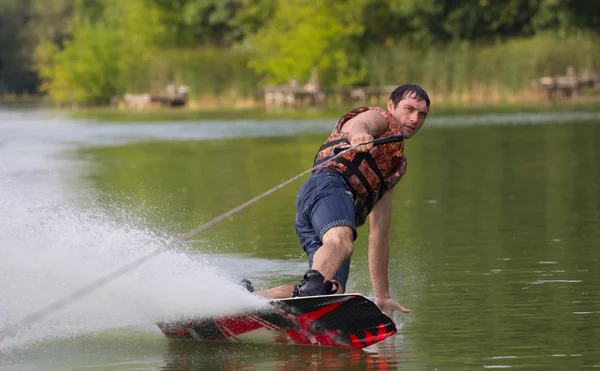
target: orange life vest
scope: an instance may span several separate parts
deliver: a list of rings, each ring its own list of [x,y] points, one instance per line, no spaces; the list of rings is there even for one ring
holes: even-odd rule
[[[331,168],[341,173],[354,195],[354,201],[356,212],[357,226],[363,225],[368,215],[380,198],[400,180],[406,171],[406,159],[403,154],[404,142],[396,142],[375,146],[368,152],[362,152],[350,151],[330,161],[334,154],[334,147],[348,143],[347,134],[341,131],[344,124],[361,113],[370,110],[375,110],[383,115],[388,123],[386,130],[378,135],[374,139],[384,138],[393,135],[401,134],[401,126],[389,112],[379,107],[362,107],[349,112],[340,119],[327,140],[319,150],[315,159],[315,165],[323,164],[322,168]]]

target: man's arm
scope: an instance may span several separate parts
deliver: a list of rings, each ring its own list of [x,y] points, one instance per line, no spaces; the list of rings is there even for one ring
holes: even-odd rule
[[[365,143],[373,141],[374,137],[387,129],[388,123],[385,117],[380,113],[374,110],[368,110],[347,121],[342,127],[342,132],[347,133],[348,139],[352,146],[356,146],[361,143]],[[372,144],[358,146],[357,151],[367,151],[372,148]]]
[[[389,262],[389,250],[388,233],[391,222],[392,199],[390,190],[379,200],[369,215],[370,228],[368,254],[369,268],[376,303],[391,319],[395,310],[406,313],[411,311],[398,304],[391,296],[389,290],[388,270]]]

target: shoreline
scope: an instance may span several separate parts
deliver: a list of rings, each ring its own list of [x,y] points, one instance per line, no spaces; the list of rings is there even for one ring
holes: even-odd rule
[[[65,116],[75,119],[83,119],[107,122],[141,122],[174,121],[227,120],[249,119],[256,120],[301,119],[336,119],[354,108],[366,105],[374,105],[370,103],[345,104],[336,107],[332,106],[288,108],[276,110],[268,110],[260,105],[242,108],[219,106],[221,107],[207,106],[203,107],[196,103],[191,105],[195,108],[149,108],[141,110],[128,110],[116,107],[106,106],[67,108],[57,107],[41,100],[24,102],[0,102],[0,107],[11,109],[44,109],[54,115]],[[488,114],[499,114],[525,112],[563,112],[576,110],[581,111],[600,111],[600,96],[586,96],[569,99],[553,100],[535,100],[516,102],[494,102],[486,104],[479,101],[471,104],[443,102],[437,105],[433,100],[430,115],[442,115],[446,116]],[[384,102],[378,106],[385,107]]]

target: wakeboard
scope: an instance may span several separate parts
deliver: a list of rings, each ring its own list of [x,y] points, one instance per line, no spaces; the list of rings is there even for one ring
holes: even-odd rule
[[[357,348],[364,348],[377,343],[395,334],[397,330],[393,321],[377,307],[373,301],[359,294],[343,294],[337,295],[318,296],[271,300],[268,309],[228,316],[208,318],[201,318],[179,321],[158,323],[158,327],[169,338],[194,341],[207,341],[292,344],[300,345]]]

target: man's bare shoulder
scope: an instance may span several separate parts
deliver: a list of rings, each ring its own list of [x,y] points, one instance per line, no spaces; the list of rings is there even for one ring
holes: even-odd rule
[[[351,130],[356,125],[364,125],[368,128],[370,132],[377,134],[381,133],[387,129],[388,123],[387,119],[379,110],[371,109],[366,111],[359,114],[353,118],[347,121],[343,126],[342,131],[347,132]]]

